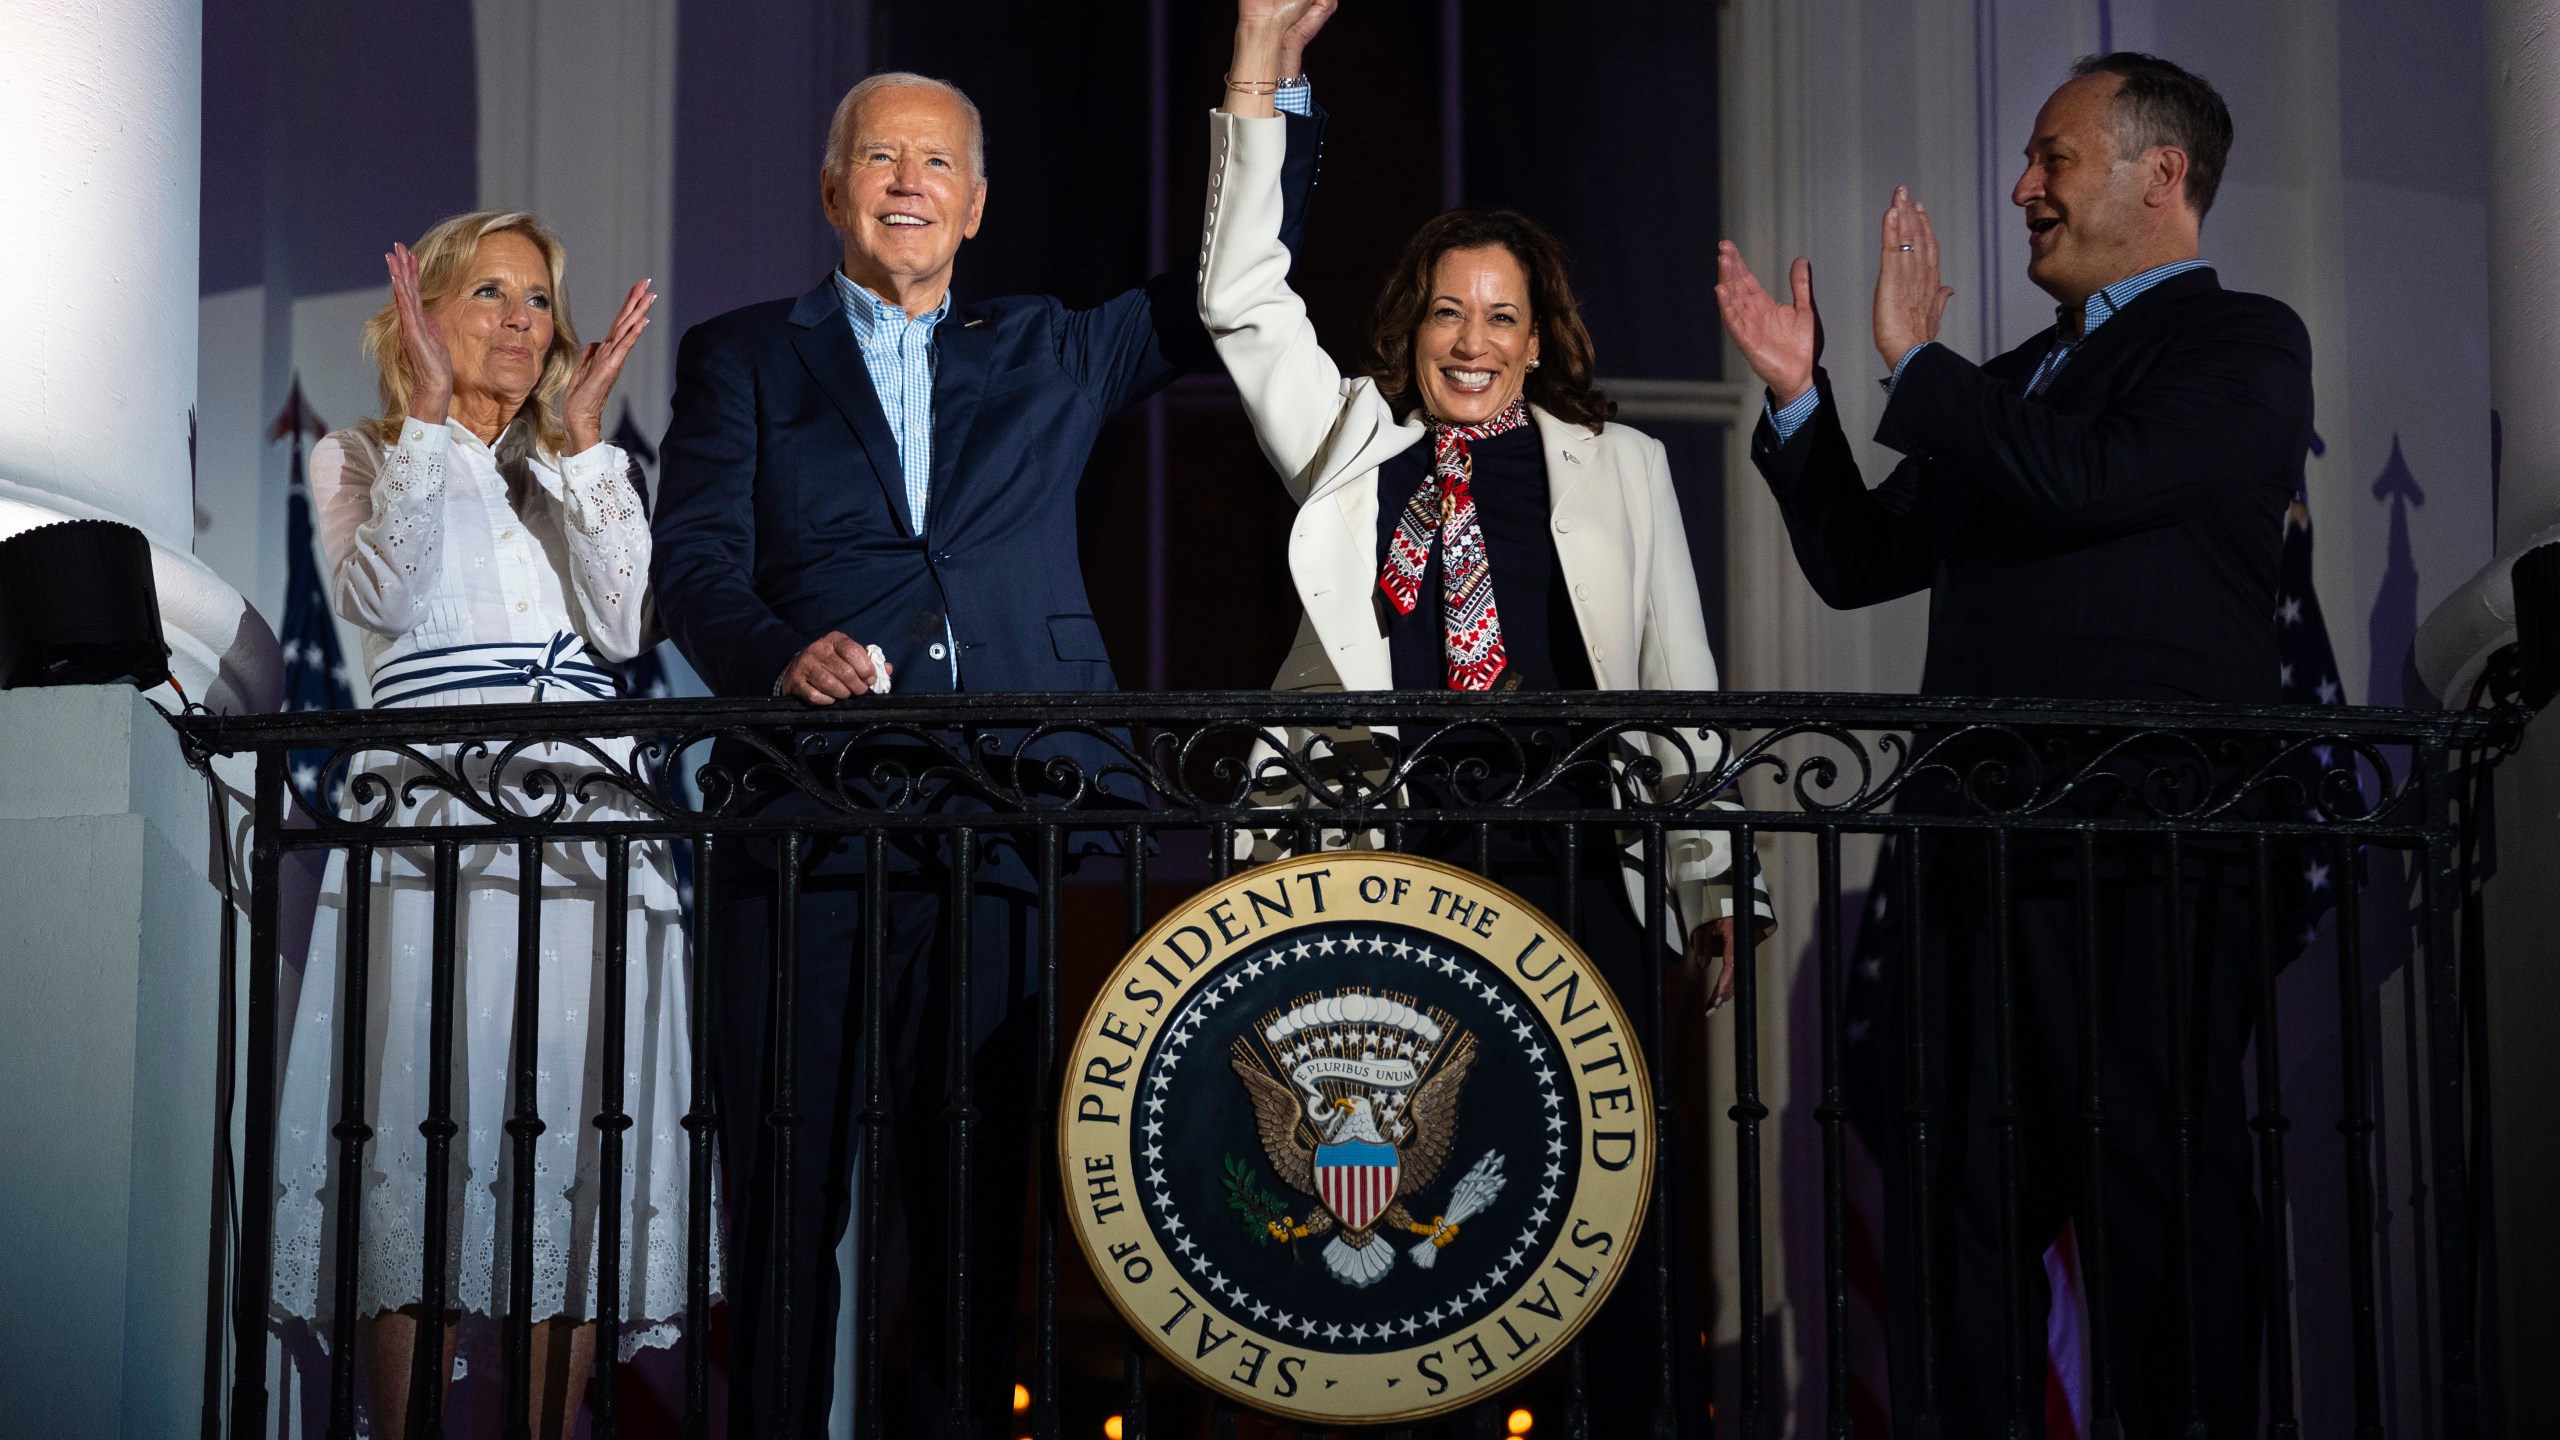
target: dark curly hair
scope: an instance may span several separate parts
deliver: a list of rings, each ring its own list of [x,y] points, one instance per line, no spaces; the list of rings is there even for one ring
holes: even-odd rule
[[[1499,246],[1517,258],[1528,278],[1532,320],[1539,338],[1541,364],[1525,378],[1525,398],[1560,418],[1597,430],[1615,416],[1617,405],[1595,386],[1593,347],[1569,281],[1565,247],[1550,231],[1517,211],[1467,208],[1446,212],[1425,223],[1407,242],[1376,303],[1364,370],[1399,417],[1408,417],[1422,403],[1413,361],[1414,339],[1428,310],[1436,264],[1449,251]]]

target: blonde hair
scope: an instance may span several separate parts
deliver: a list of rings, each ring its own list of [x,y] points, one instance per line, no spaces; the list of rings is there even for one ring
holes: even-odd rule
[[[549,279],[553,333],[540,376],[518,415],[531,414],[537,443],[555,453],[566,445],[566,433],[557,407],[582,350],[571,321],[565,277],[566,247],[536,216],[522,212],[481,211],[451,217],[434,225],[412,247],[418,261],[421,305],[429,312],[459,291],[469,279],[471,263],[482,241],[497,234],[516,233],[533,243],[544,257]],[[396,304],[388,302],[364,325],[361,345],[377,366],[381,417],[365,424],[384,445],[395,442],[407,417],[415,380],[399,340]]]

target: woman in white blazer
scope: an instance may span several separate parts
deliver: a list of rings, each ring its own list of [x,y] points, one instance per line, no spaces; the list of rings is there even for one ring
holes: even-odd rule
[[[1291,258],[1280,242],[1283,123],[1271,114],[1277,47],[1261,45],[1253,15],[1284,24],[1296,0],[1247,0],[1224,105],[1214,117],[1199,308],[1265,450],[1300,506],[1288,553],[1305,614],[1274,688],[1286,690],[1715,690],[1719,681],[1662,444],[1610,420],[1615,407],[1593,387],[1593,350],[1566,277],[1562,246],[1537,223],[1513,212],[1458,210],[1429,221],[1408,244],[1375,309],[1363,375],[1345,380],[1287,281]],[[1611,1300],[1585,1337],[1595,1434],[1639,1433],[1657,1398],[1649,1273]],[[1692,964],[1725,956],[1735,929],[1725,831],[1674,832],[1664,870]],[[1642,865],[1631,865],[1624,892],[1605,874],[1580,879],[1582,940],[1624,1001],[1644,1011]],[[1481,860],[1466,834],[1408,836],[1409,847],[1444,851],[1556,915],[1567,897],[1550,840],[1498,833]],[[1669,794],[1721,758],[1713,741],[1690,737],[1687,749],[1662,736],[1649,741]],[[1704,1419],[1703,1353],[1680,1345],[1678,1413]],[[1592,774],[1548,803],[1606,807],[1616,791],[1607,774]],[[1694,1288],[1674,1285],[1675,1334],[1699,1333]],[[1508,743],[1491,734],[1470,756],[1516,770]],[[1713,984],[1711,1006],[1730,992],[1729,967]],[[1672,1226],[1674,1251],[1685,1248],[1687,1226]]]
[[[1291,257],[1278,240],[1283,133],[1266,96],[1234,88],[1213,120],[1211,177],[1199,296],[1201,314],[1240,393],[1264,451],[1301,507],[1288,544],[1292,574],[1305,609],[1293,647],[1273,684],[1278,690],[1553,689],[1708,691],[1720,685],[1663,445],[1609,418],[1615,407],[1592,386],[1593,351],[1564,273],[1562,247],[1537,223],[1513,212],[1455,211],[1428,222],[1409,243],[1380,302],[1364,375],[1345,380],[1286,281]],[[1693,960],[1721,956],[1732,931],[1729,837],[1722,831],[1675,832],[1666,869]],[[1685,750],[1657,737],[1651,743],[1668,793],[1718,758],[1711,738]],[[1458,555],[1459,584],[1450,585],[1446,554]],[[1714,1003],[1729,996],[1730,972],[1719,976]],[[1235,70],[1230,87],[1254,84]]]

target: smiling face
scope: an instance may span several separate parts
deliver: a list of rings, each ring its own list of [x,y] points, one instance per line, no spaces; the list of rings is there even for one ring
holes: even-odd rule
[[[433,307],[430,313],[450,353],[455,398],[486,396],[499,400],[503,413],[513,413],[538,384],[553,337],[555,303],[550,272],[540,248],[522,233],[503,232],[480,239],[460,287]]]
[[[2029,278],[2063,304],[2076,306],[2101,287],[2154,265],[2163,244],[2176,245],[2174,231],[2184,228],[2191,254],[2195,221],[2183,201],[2184,156],[2159,146],[2131,156],[2120,155],[2113,103],[2123,78],[2107,72],[2075,78],[2053,93],[2037,115],[2023,171],[2011,198],[2023,211],[2029,235]]]
[[[959,98],[933,85],[892,84],[865,98],[846,121],[842,167],[822,176],[822,196],[828,220],[843,237],[846,275],[879,295],[893,297],[920,286],[937,297],[947,283],[959,245],[977,232],[984,206],[986,183],[973,172],[974,120]]]
[[[1540,353],[1526,268],[1508,248],[1499,245],[1447,250],[1434,264],[1429,297],[1413,345],[1413,363],[1424,408],[1437,419],[1459,425],[1480,423],[1497,415],[1522,393],[1529,364]]]

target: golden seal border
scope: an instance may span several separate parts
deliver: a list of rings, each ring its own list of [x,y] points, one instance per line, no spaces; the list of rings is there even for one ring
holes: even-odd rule
[[[1392,851],[1338,851],[1279,860],[1237,873],[1188,897],[1128,948],[1074,1032],[1062,1072],[1056,1142],[1060,1191],[1079,1249],[1115,1310],[1166,1362],[1214,1395],[1285,1420],[1389,1426],[1438,1416],[1507,1390],[1567,1347],[1633,1264],[1651,1198],[1657,1147],[1650,1076],[1630,1018],[1588,955],[1549,918],[1513,892],[1451,864]],[[1355,1355],[1306,1350],[1190,1285],[1142,1210],[1137,1084],[1162,1045],[1163,1024],[1231,961],[1275,936],[1315,925],[1365,922],[1408,926],[1458,945],[1537,1014],[1564,1066],[1583,1141],[1573,1203],[1521,1281],[1465,1329],[1401,1349]],[[1623,1114],[1633,1138],[1627,1162],[1608,1170],[1593,1160],[1594,1124]],[[1427,1398],[1397,1409],[1371,1402],[1323,1409],[1321,1399],[1377,1402],[1410,1379]],[[1585,1273],[1560,1259],[1578,1234],[1582,1252],[1607,1244]],[[1553,1273],[1559,1265],[1582,1289],[1559,1297]],[[1139,1308],[1153,1291],[1155,1314]],[[1577,1053],[1605,1040],[1610,1050]]]

